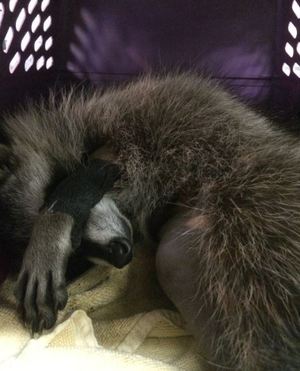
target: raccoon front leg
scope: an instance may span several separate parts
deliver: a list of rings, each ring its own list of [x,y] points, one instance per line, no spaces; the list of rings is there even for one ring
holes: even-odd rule
[[[30,241],[25,253],[21,270],[17,283],[16,296],[22,310],[25,324],[30,327],[33,333],[51,328],[55,323],[58,310],[64,307],[67,301],[67,294],[65,282],[65,273],[68,260],[73,250],[80,245],[85,224],[94,205],[98,203],[106,192],[111,189],[115,181],[119,176],[118,166],[99,160],[94,160],[86,167],[82,167],[60,183],[47,199],[44,209],[36,219]]]
[[[68,260],[72,250],[71,241],[71,232],[74,225],[74,220],[70,215],[59,213],[52,213],[48,211],[44,211],[37,219],[34,225],[30,241],[24,256],[21,270],[18,279],[15,294],[21,308],[24,322],[31,329],[32,333],[40,332],[44,329],[49,329],[54,325],[57,317],[57,311],[65,307],[67,300],[67,295],[65,279],[65,273]]]

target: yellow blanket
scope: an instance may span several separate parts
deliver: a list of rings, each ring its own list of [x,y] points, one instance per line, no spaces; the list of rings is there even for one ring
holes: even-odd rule
[[[69,300],[66,308],[59,316],[58,324],[55,329],[37,339],[31,339],[29,334],[20,321],[16,313],[13,293],[13,283],[9,279],[0,287],[0,370],[53,370],[57,368],[61,370],[143,370],[201,370],[200,357],[197,353],[193,338],[185,331],[183,321],[161,290],[156,280],[153,255],[150,250],[140,249],[140,253],[129,266],[121,270],[99,267],[93,268],[77,279],[69,287]]]

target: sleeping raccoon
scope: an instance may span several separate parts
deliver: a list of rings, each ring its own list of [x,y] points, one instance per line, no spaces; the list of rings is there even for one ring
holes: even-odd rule
[[[118,167],[105,161],[93,160],[83,166],[79,165],[73,173],[64,179],[47,194],[44,205],[40,209],[39,214],[34,220],[32,231],[24,255],[15,292],[18,302],[22,304],[21,308],[25,323],[31,327],[32,333],[38,332],[52,327],[56,320],[57,310],[64,308],[67,301],[66,276],[70,278],[84,268],[88,267],[85,259],[97,264],[110,264],[120,269],[132,260],[132,230],[131,225],[127,218],[121,214],[115,203],[105,192],[111,189],[119,174]],[[25,246],[27,240],[23,238],[22,242]],[[13,212],[13,208],[9,208],[7,212]]]
[[[9,144],[2,148],[2,181],[0,197],[2,208],[0,227],[2,238],[8,246],[11,239],[22,249],[24,242],[30,238],[21,270],[23,272],[29,250],[36,252],[43,243],[47,241],[44,269],[52,267],[58,276],[63,277],[64,272],[62,261],[67,259],[74,221],[74,216],[61,212],[45,213],[40,211],[54,178],[67,179],[81,164],[83,158],[99,149],[98,158],[104,160],[107,156],[120,167],[121,176],[109,193],[109,198],[115,202],[119,214],[132,224],[134,234],[145,241],[149,241],[157,246],[157,269],[161,285],[183,315],[195,337],[207,347],[207,355],[213,362],[239,370],[300,370],[300,174],[299,170],[300,152],[298,140],[272,127],[270,122],[243,105],[210,81],[191,74],[160,76],[145,77],[124,87],[111,89],[105,92],[63,93],[58,103],[53,96],[49,101],[30,105],[23,110],[6,118],[2,126]],[[40,295],[32,296],[25,302],[21,294],[27,324],[32,322],[32,308],[37,303]],[[64,291],[64,282],[62,277],[60,287],[53,290],[51,301],[57,303],[60,291]],[[23,293],[31,290],[28,277],[17,286]],[[47,327],[55,322],[56,310],[65,304],[66,297],[51,312],[52,318]],[[38,329],[45,327],[45,317],[41,309]],[[40,270],[31,261],[30,270]]]

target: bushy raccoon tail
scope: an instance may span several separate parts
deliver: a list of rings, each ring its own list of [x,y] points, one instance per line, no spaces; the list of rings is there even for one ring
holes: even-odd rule
[[[204,187],[199,195],[198,204],[195,212],[202,215],[200,231],[191,233],[193,252],[197,257],[197,264],[200,264],[198,282],[203,301],[213,308],[210,317],[216,328],[214,348],[217,354],[215,359],[229,360],[229,364],[243,371],[274,370],[300,370],[300,173],[299,169],[300,157],[298,150],[285,148],[277,151],[265,149],[245,156],[239,159],[230,173],[221,180]],[[205,221],[203,229],[203,216]]]

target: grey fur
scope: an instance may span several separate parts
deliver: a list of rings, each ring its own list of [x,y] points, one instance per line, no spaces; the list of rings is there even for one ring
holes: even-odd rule
[[[67,295],[65,279],[65,274],[68,260],[72,250],[70,237],[73,224],[73,220],[71,216],[65,214],[43,211],[36,220],[34,225],[28,247],[26,249],[23,260],[22,268],[20,272],[16,288],[16,296],[19,302],[23,304],[23,315],[25,323],[29,325],[33,333],[46,329],[51,328],[56,320],[56,313],[57,309],[61,309],[66,305],[67,299]],[[49,304],[49,300],[54,302]]]
[[[126,217],[121,214],[114,201],[107,195],[102,198],[102,199],[91,211],[84,233],[84,238],[95,242],[102,245],[106,245],[114,238],[125,238],[130,240],[128,241],[132,241],[132,227],[130,223]]]
[[[300,155],[299,142],[286,134],[273,129],[270,122],[243,105],[217,86],[198,76],[184,74],[163,77],[146,77],[123,88],[110,90],[103,94],[98,92],[64,94],[57,105],[52,97],[49,102],[30,106],[21,112],[6,119],[6,132],[11,141],[11,149],[19,165],[3,186],[1,193],[2,199],[8,198],[6,205],[17,215],[28,218],[21,234],[30,233],[30,225],[38,214],[45,186],[60,167],[68,173],[81,161],[81,155],[109,141],[124,173],[114,196],[119,208],[127,215],[144,237],[148,237],[147,224],[156,211],[173,202],[192,225],[181,237],[181,242],[194,261],[197,285],[203,304],[212,310],[207,321],[215,326],[211,334],[215,359],[242,370],[298,370],[300,366],[300,319],[299,315],[300,281]]]
[[[121,241],[128,246],[130,250],[133,243],[133,233],[131,224],[127,218],[121,213],[113,199],[109,195],[105,195],[102,199],[91,211],[84,232],[83,239],[94,243],[103,248],[108,248],[111,242],[116,240]],[[110,262],[103,259],[96,255],[91,255],[87,254],[87,259],[96,264],[103,265],[111,265]]]

